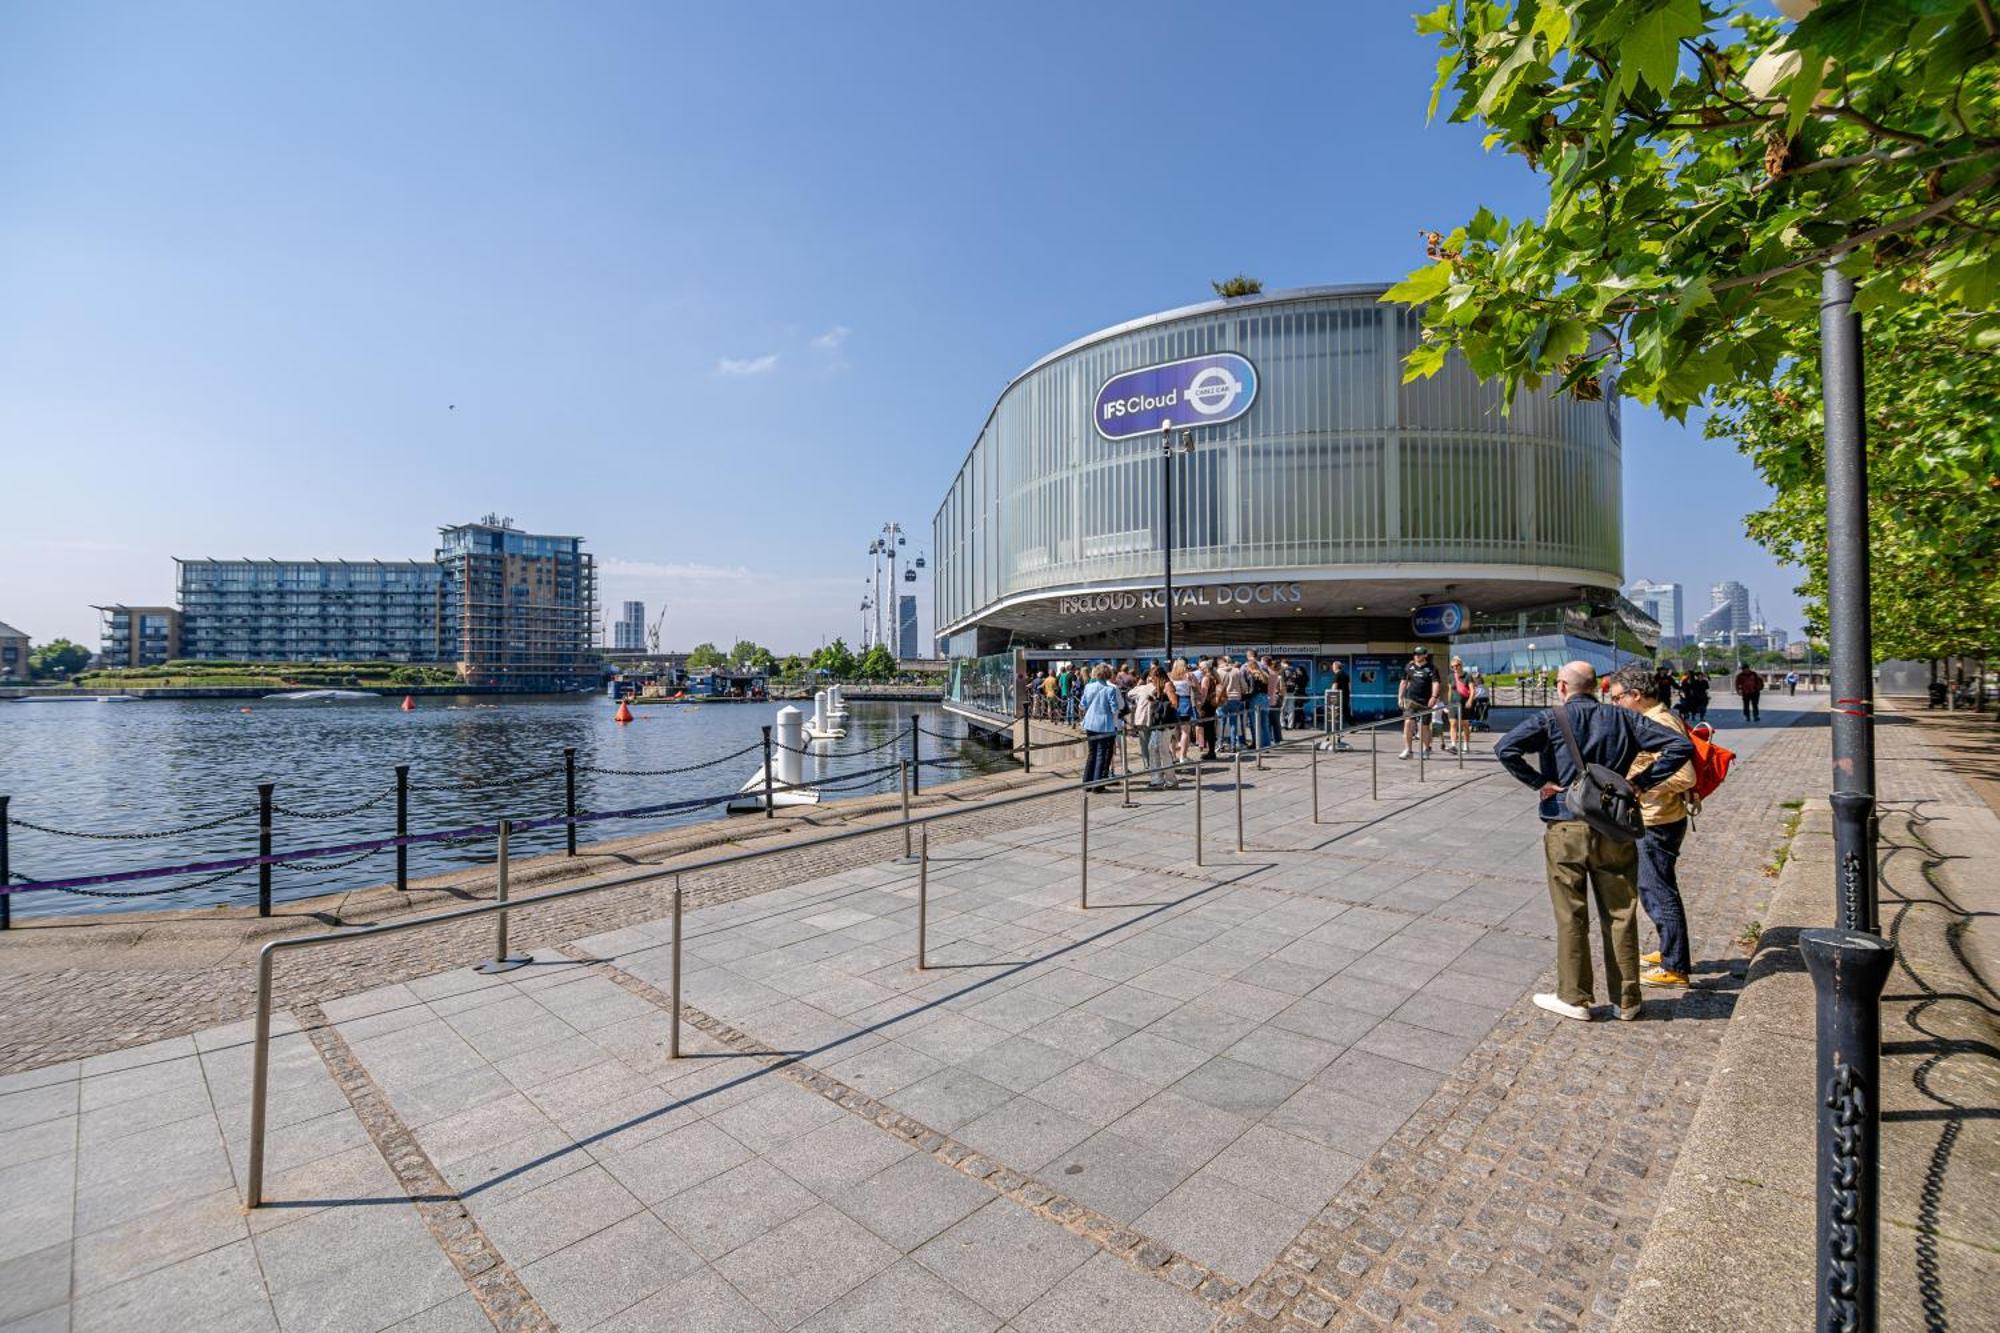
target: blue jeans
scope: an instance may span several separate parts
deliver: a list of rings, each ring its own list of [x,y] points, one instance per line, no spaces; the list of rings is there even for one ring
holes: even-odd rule
[[[1637,874],[1638,891],[1643,907],[1660,935],[1661,968],[1686,975],[1691,965],[1684,906],[1677,883],[1677,860],[1689,825],[1685,818],[1672,823],[1647,826],[1638,847]]]
[[[1220,706],[1219,713],[1226,744],[1233,748],[1238,747],[1243,743],[1243,723],[1244,701],[1240,699],[1227,699]]]
[[[1083,780],[1086,785],[1094,785],[1107,781],[1111,774],[1116,733],[1092,733],[1087,733],[1087,754]]]

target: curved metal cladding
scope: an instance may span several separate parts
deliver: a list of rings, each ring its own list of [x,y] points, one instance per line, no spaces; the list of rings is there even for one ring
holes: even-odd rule
[[[1053,353],[1016,378],[1001,395],[935,516],[937,623],[943,636],[980,624],[1007,625],[1041,599],[1158,585],[1161,561],[1159,436],[1109,440],[1093,425],[1100,392],[1115,375],[1230,352],[1255,366],[1257,394],[1247,412],[1220,424],[1176,420],[1197,427],[1197,449],[1174,463],[1176,585],[1240,579],[1293,580],[1327,595],[1307,598],[1315,615],[1331,613],[1341,585],[1442,590],[1477,607],[1504,609],[1575,596],[1579,588],[1616,590],[1622,566],[1620,437],[1615,395],[1595,404],[1524,391],[1504,414],[1497,389],[1480,383],[1456,355],[1431,379],[1403,384],[1400,363],[1419,335],[1412,311],[1379,303],[1384,286],[1310,289],[1204,304],[1107,329]]]

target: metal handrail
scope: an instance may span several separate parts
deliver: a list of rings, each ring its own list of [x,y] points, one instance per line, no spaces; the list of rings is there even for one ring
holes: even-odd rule
[[[1110,789],[1111,779],[1090,785],[1079,778],[972,804],[846,829],[768,847],[747,849],[541,892],[528,897],[480,904],[425,916],[269,941],[258,952],[246,1199],[251,1210],[262,1206],[274,963],[278,953],[391,935],[497,914],[503,914],[599,892],[642,885],[670,877],[674,880],[675,944],[673,993],[679,994],[679,920],[682,912],[680,878],[686,874],[737,865],[767,857],[915,828],[924,842],[920,855],[927,861],[927,826],[956,817],[983,813],[1074,792],[1088,796],[1090,789]],[[1206,763],[1198,758],[1135,771],[1139,774],[1180,773],[1192,767],[1196,773],[1197,837],[1199,841],[1199,796]],[[1318,745],[1317,733],[1304,733],[1265,749],[1276,750],[1299,744]],[[673,1018],[671,1054],[677,1057],[680,1014],[677,1006]],[[1241,769],[1238,765],[1236,781],[1239,809],[1241,798]],[[1087,886],[1087,844],[1082,883]],[[1201,849],[1197,841],[1197,864],[1201,864]],[[506,953],[503,933],[499,953]]]

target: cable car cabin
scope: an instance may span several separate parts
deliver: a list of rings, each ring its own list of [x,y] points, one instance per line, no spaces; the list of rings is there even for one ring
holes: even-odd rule
[[[764,702],[767,698],[767,677],[760,673],[710,670],[689,675],[685,685],[685,698],[690,702]]]

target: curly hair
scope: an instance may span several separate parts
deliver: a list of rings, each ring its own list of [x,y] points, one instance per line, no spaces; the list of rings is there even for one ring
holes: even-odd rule
[[[1661,702],[1658,690],[1658,682],[1655,666],[1642,662],[1636,662],[1620,667],[1611,679],[1623,690],[1653,702]]]

